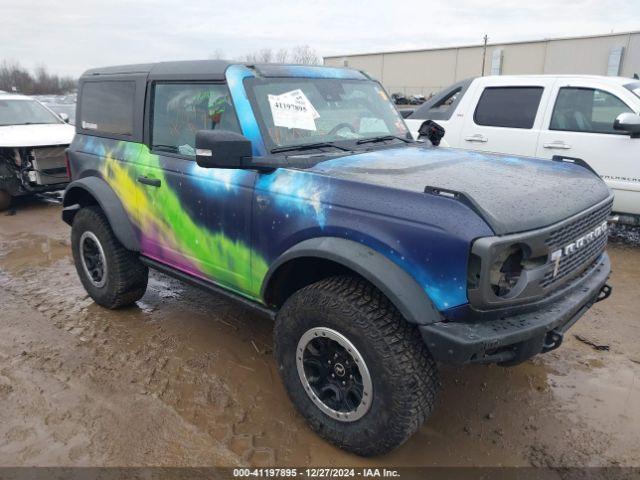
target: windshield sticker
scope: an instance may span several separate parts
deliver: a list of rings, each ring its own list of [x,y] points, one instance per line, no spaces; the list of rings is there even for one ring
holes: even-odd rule
[[[97,130],[98,127],[97,124],[89,122],[83,121],[82,122],[82,128],[84,129]]]
[[[299,129],[315,131],[317,130],[315,122],[320,116],[302,90],[297,89],[280,95],[268,95],[268,99],[270,106],[274,124],[275,126],[293,129]]]

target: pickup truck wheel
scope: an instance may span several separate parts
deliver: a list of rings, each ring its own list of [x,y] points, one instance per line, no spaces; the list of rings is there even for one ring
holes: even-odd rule
[[[277,315],[274,332],[276,361],[287,392],[295,406],[319,435],[343,449],[364,456],[383,454],[399,446],[417,430],[431,413],[439,383],[435,362],[427,350],[417,329],[406,321],[384,295],[369,283],[359,278],[348,276],[337,276],[315,283],[296,292],[287,300]]]
[[[3,190],[0,190],[0,211],[2,211],[6,210],[9,206],[11,202],[11,195],[7,192]]]
[[[84,287],[95,302],[107,308],[113,309],[129,305],[140,299],[145,294],[148,278],[148,268],[142,264],[136,254],[126,249],[116,238],[107,219],[98,206],[84,207],[76,214],[72,227],[71,239],[72,243],[72,252],[77,272]]]

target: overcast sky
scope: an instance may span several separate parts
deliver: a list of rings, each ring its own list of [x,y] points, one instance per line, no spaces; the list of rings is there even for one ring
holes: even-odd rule
[[[239,58],[249,52],[263,48],[280,48],[308,44],[321,55],[330,55],[388,50],[423,48],[479,43],[486,32],[493,42],[640,30],[640,0],[429,0],[396,2],[379,0],[288,0],[271,2],[251,0],[195,0],[189,1],[153,0],[54,0],[48,1],[0,0],[0,60],[14,60],[29,68],[44,63],[52,72],[77,76],[85,69],[98,66],[166,60],[211,58],[218,50],[230,58]]]

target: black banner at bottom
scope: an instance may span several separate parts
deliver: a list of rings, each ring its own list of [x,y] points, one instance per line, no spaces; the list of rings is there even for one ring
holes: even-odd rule
[[[120,468],[108,467],[0,467],[0,480],[227,480],[260,478],[281,480],[298,478],[303,479],[359,479],[370,480],[379,479],[402,480],[512,480],[577,480],[587,479],[640,480],[640,467],[547,468],[529,467],[405,467],[272,467],[259,468],[243,467],[234,468],[200,467],[124,467]]]

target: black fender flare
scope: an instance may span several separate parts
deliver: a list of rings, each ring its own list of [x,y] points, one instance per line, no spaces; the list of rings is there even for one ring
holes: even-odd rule
[[[95,200],[105,214],[116,237],[128,250],[139,252],[140,248],[139,241],[128,215],[121,201],[114,191],[103,179],[96,177],[86,177],[71,182],[67,187],[64,194],[62,218],[67,224],[72,225],[75,215],[86,201],[87,195]]]
[[[265,299],[265,294],[274,275],[281,266],[294,259],[302,257],[324,259],[337,263],[353,271],[368,281],[381,291],[395,306],[408,322],[420,325],[425,325],[440,321],[442,317],[431,301],[427,293],[406,271],[382,254],[358,242],[337,237],[322,237],[305,240],[297,244],[286,251],[272,263],[264,279],[261,289],[261,297]]]

